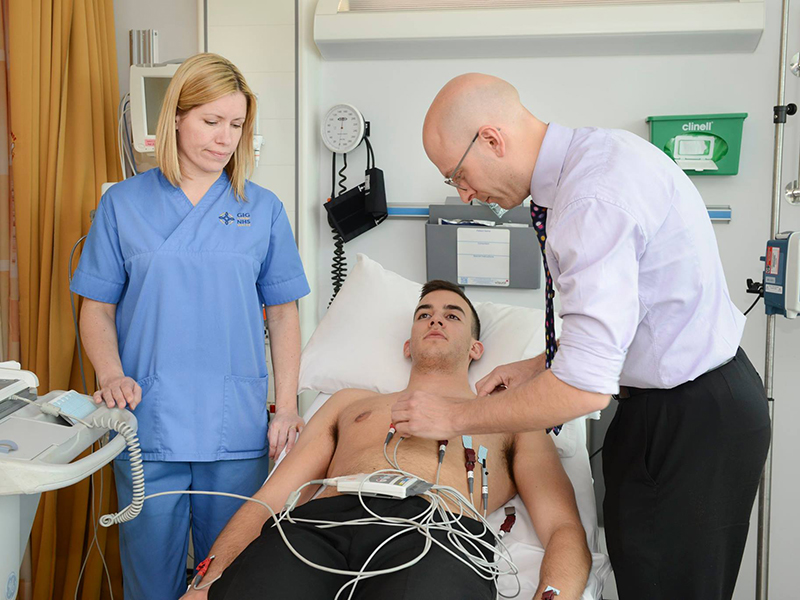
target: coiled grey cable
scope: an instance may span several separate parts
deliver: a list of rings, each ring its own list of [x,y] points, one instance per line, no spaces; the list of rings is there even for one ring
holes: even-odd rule
[[[103,515],[100,519],[100,524],[105,527],[126,522],[135,518],[141,512],[144,501],[145,487],[141,450],[137,434],[127,423],[115,420],[109,416],[91,419],[91,426],[112,429],[124,437],[128,448],[132,481],[132,499],[130,504],[119,512]]]

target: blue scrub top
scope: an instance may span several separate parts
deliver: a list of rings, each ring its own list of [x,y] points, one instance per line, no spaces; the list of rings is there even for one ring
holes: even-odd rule
[[[267,452],[267,373],[261,304],[276,305],[294,301],[310,292],[284,207],[273,193],[249,181],[245,188],[246,202],[237,201],[224,171],[196,206],[156,168],[114,185],[101,199],[71,286],[72,292],[100,302],[115,304],[120,357],[125,374],[135,379],[142,388],[143,400],[136,410],[143,459],[167,461],[209,461],[261,457]]]

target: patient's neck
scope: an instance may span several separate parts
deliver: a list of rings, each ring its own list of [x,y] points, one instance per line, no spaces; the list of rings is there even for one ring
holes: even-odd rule
[[[453,371],[420,368],[415,365],[412,369],[408,384],[407,391],[420,391],[443,396],[459,398],[475,398],[475,394],[470,386],[466,368]]]

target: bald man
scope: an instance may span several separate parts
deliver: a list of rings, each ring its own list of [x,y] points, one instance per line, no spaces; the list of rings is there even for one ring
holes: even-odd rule
[[[604,442],[603,463],[606,491],[604,509],[607,543],[621,600],[731,599],[748,531],[750,514],[769,445],[770,423],[763,383],[739,345],[746,319],[730,300],[712,226],[700,195],[684,172],[662,152],[630,132],[592,128],[573,129],[539,120],[524,107],[515,88],[499,78],[471,73],[453,79],[438,93],[424,121],[423,142],[427,155],[466,204],[475,199],[512,209],[531,196],[532,219],[546,259],[548,351],[540,357],[500,367],[478,383],[478,398],[469,408],[460,400],[416,392],[400,395],[391,414],[398,434],[443,440],[467,432],[494,433],[545,429],[608,406],[612,394],[620,401]],[[557,348],[552,323],[552,285],[560,294],[563,327]]]

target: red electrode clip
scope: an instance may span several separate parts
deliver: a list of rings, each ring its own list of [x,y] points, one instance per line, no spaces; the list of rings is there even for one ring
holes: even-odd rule
[[[212,555],[203,560],[196,568],[196,574],[202,578],[205,575],[209,568],[211,563],[216,556]]]
[[[555,592],[552,590],[551,590],[544,592],[542,595],[542,600],[555,600],[556,596]]]
[[[467,471],[473,471],[476,460],[476,454],[473,448],[465,448],[465,456],[466,460],[465,464]]]
[[[516,521],[515,508],[512,506],[505,508],[506,517],[500,528],[500,530],[506,534],[510,533]]]

